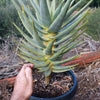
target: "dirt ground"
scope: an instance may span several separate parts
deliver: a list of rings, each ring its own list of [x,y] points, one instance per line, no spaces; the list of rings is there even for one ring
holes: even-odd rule
[[[81,66],[78,66],[78,68],[74,70],[73,70],[77,78],[78,84],[78,90],[74,98],[72,99],[75,100],[100,100],[100,60],[97,60],[89,64],[85,64]],[[0,79],[16,76],[18,74],[19,70],[21,67],[24,62],[25,64],[25,61],[24,61],[18,57],[14,51],[15,50],[9,50],[7,46],[7,45],[8,44],[4,45],[2,49],[0,51]],[[100,48],[100,43],[93,40],[91,40],[87,38],[85,39],[86,43],[80,47],[74,49],[69,53],[65,55],[64,55],[63,59],[70,57],[76,54],[81,54],[93,51],[95,51]],[[11,94],[13,90],[13,86],[9,86],[7,81],[5,82],[1,82],[0,85],[0,100],[10,100]]]
[[[100,60],[97,60],[97,61],[90,63],[92,64],[87,65],[88,67],[85,66],[86,68],[78,70],[79,71],[75,70],[76,77],[77,75],[78,86],[78,90],[74,98],[72,99],[75,100],[100,100]]]

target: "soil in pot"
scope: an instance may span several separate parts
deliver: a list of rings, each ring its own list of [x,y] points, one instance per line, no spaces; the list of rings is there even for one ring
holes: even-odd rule
[[[34,81],[33,94],[32,95],[36,97],[44,98],[48,98],[57,97],[62,95],[66,93],[72,88],[74,83],[70,75],[69,75],[65,72],[66,73],[53,74],[55,73],[52,74],[51,81],[49,85],[46,85],[45,82],[44,74],[42,73],[37,73],[37,70],[34,70],[33,75]]]

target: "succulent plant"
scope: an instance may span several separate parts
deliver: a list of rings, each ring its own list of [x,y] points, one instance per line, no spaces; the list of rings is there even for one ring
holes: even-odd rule
[[[14,0],[12,0],[18,12],[20,18],[24,26],[28,33],[29,34],[25,34],[19,27],[14,24],[14,25],[18,30],[24,38],[22,41],[22,43],[20,43],[16,41],[20,46],[19,48],[20,52],[18,54],[20,57],[34,64],[35,64],[35,68],[39,69],[38,72],[44,72],[45,78],[46,83],[48,84],[50,80],[51,74],[52,72],[57,73],[63,72],[71,70],[77,65],[61,66],[61,64],[71,61],[77,58],[79,56],[77,55],[71,58],[63,60],[61,60],[62,56],[69,51],[78,46],[81,45],[82,41],[83,40],[76,39],[85,31],[84,27],[86,24],[86,22],[84,23],[79,27],[77,27],[78,25],[86,15],[89,9],[90,8],[87,8],[92,1],[93,0],[91,0],[83,7],[76,13],[74,15],[73,13],[84,1],[85,0],[81,0],[75,4],[74,5],[74,0],[30,0],[30,2],[32,6],[30,8],[27,4],[26,6],[22,0],[18,0],[18,2],[17,2]],[[79,31],[81,29],[83,29],[83,30],[80,34]]]

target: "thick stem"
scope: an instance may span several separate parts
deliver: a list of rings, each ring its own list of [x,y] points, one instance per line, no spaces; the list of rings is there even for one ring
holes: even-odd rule
[[[49,63],[48,67],[51,68],[47,71],[46,72],[45,79],[45,83],[48,85],[50,82],[51,78],[51,74],[52,70],[49,70],[52,68],[51,61],[49,59],[54,53],[53,48],[54,50],[55,46],[53,45],[50,45],[50,50],[51,48],[52,50],[49,51],[52,53],[50,54],[46,54],[45,51],[46,49],[43,50],[43,52],[45,56],[45,58]],[[44,44],[47,49],[47,46],[54,40],[49,37],[52,37],[57,35],[54,33],[49,33],[45,35],[42,36],[47,39],[48,39],[48,41],[44,41]],[[46,28],[46,30],[47,30],[47,29]],[[45,30],[44,29],[44,31],[45,31]],[[55,39],[55,41],[56,41],[56,40]],[[51,47],[52,46],[52,48]]]
[[[47,85],[50,83],[51,78],[51,74],[47,77],[45,77],[45,81]]]

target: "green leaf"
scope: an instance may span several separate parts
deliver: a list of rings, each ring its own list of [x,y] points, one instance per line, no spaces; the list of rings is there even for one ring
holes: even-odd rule
[[[75,67],[76,66],[78,65],[72,65],[71,64],[70,68],[58,69],[53,69],[52,71],[56,73],[59,73],[69,71],[74,69]]]
[[[28,20],[28,18],[26,17],[25,12],[23,11],[24,13],[23,14],[24,14],[24,18],[26,19],[24,21],[23,23],[26,21],[26,25],[27,27],[25,27],[30,32],[30,29],[33,32],[33,34],[32,33],[30,33],[34,39],[35,39],[38,45],[41,47],[45,48],[45,46],[43,44],[39,36],[37,31],[36,31],[34,23],[31,24]],[[33,35],[34,34],[34,35]]]
[[[54,37],[54,38],[58,39],[63,36],[65,36],[71,32],[76,26],[77,28],[77,26],[83,19],[87,14],[87,12],[83,15],[82,16],[82,17],[78,19],[79,20],[75,22],[70,26],[64,30],[60,32],[59,33],[59,34]]]
[[[15,24],[14,25],[21,34],[29,43],[38,48],[42,49],[43,48],[39,46],[39,44],[38,46],[34,40],[33,40],[27,35]]]
[[[68,10],[71,0],[67,0],[67,1],[62,9],[60,13],[50,26],[48,32],[50,32],[57,33],[59,30],[63,22],[63,19]]]
[[[65,17],[64,20],[67,20],[68,17],[79,7],[84,0],[81,0],[78,2],[72,7],[68,10],[68,12]]]
[[[74,57],[64,60],[60,61],[56,61],[52,62],[52,64],[57,65],[63,64],[73,60],[79,57],[80,56],[74,56]]]
[[[51,20],[48,8],[47,3],[47,1],[45,0],[40,0],[40,14],[42,23],[45,27],[49,27],[51,23]]]
[[[24,11],[24,10],[23,8],[23,12],[18,12],[20,18],[25,28],[29,33],[32,37],[34,40],[34,36],[32,24],[31,24]]]
[[[70,3],[70,7],[74,4],[75,0],[71,0],[73,1]]]
[[[67,52],[68,52],[73,49],[83,44],[84,43],[86,43],[82,41],[82,42],[75,44],[71,47],[67,47],[69,48],[65,50],[62,54],[62,55],[66,53]],[[81,41],[81,40],[80,39],[80,41]],[[72,44],[71,43],[71,45],[72,45]]]
[[[48,66],[49,64],[49,62],[45,62],[47,61],[38,63],[38,65],[34,67],[37,68],[41,68],[45,66]]]
[[[63,52],[65,48],[62,49],[58,51],[59,52],[53,53],[55,54],[51,57],[50,58],[51,61],[54,61],[59,58],[59,57]]]
[[[34,37],[36,38],[34,38],[36,42],[40,47],[45,48],[45,44],[44,46],[43,42],[39,36],[37,31],[36,30],[34,23],[33,24]]]
[[[38,56],[38,54],[41,55],[42,54],[43,56],[43,49],[39,48],[41,49],[39,49],[31,44],[24,40],[22,40],[22,43],[26,46],[31,49],[31,48],[34,49],[35,53],[36,51]],[[37,45],[37,44],[36,43],[36,45]]]
[[[36,26],[35,25],[36,30],[41,33],[43,34],[47,34],[49,32],[44,31]]]
[[[50,66],[43,66],[45,67],[40,68],[38,72],[45,72],[45,71],[49,70]]]
[[[56,10],[52,19],[55,20],[55,19],[59,14],[61,11],[61,9],[64,3],[64,1],[62,0],[62,2],[61,2]]]
[[[50,68],[49,70],[45,71],[45,77],[46,77],[50,76],[51,72],[52,72]]]
[[[52,50],[55,39],[51,41],[46,48],[45,53],[47,55],[52,55],[53,51]]]
[[[77,66],[79,64],[77,64],[73,65],[63,66],[60,65],[52,67],[54,68],[52,69],[62,69],[71,68]]]
[[[50,14],[50,7],[51,3],[50,2],[52,1],[48,0],[47,0],[47,4],[49,12]]]
[[[31,52],[34,54],[41,56],[43,56],[43,53],[40,53],[35,50],[32,46],[26,45],[23,44],[15,40],[14,41],[22,47]]]
[[[19,4],[24,7],[25,12],[29,15],[27,16],[30,16],[34,22],[35,23],[41,27],[42,28],[46,28],[41,24],[39,23],[33,15],[32,13],[28,8],[23,2],[22,0],[18,0]]]
[[[28,58],[18,54],[18,56],[27,61],[36,65],[38,64],[35,60]]]
[[[40,56],[36,56],[31,53],[28,51],[26,51],[18,47],[21,52],[18,54],[20,54],[29,58],[40,61],[44,61],[43,55],[42,57]]]
[[[32,26],[33,23],[31,25],[27,17],[26,17],[25,12],[23,13],[24,14],[24,16],[22,16],[22,13],[18,5],[17,6],[19,12],[18,13],[19,13],[19,15],[23,24],[27,30],[31,35],[33,38],[35,38],[35,40],[37,40],[37,42],[39,46],[45,48],[45,46],[44,46],[37,33],[36,33],[35,28],[34,28],[35,26],[34,27]],[[16,25],[15,26],[22,33],[22,31]],[[24,20],[23,17],[26,19]],[[16,2],[14,2],[16,4]],[[33,32],[35,32],[33,33]],[[42,31],[41,31],[42,32]],[[44,32],[43,32],[44,33]],[[34,35],[33,35],[34,34]],[[25,35],[24,35],[25,36]],[[29,40],[29,39],[28,40]]]
[[[66,41],[72,37],[74,35],[88,23],[86,22],[78,28],[74,30],[74,31],[70,33],[65,37],[60,37],[62,38],[58,41],[54,43],[54,45],[58,45]]]
[[[63,54],[68,52],[77,46],[77,44],[78,44],[83,40],[79,40],[77,41],[76,41],[67,46],[67,49],[64,50]]]
[[[39,5],[37,1],[38,0],[30,0],[30,2],[32,6],[35,10],[35,11],[39,17],[40,19],[40,13],[39,9],[40,11]]]
[[[44,41],[49,41],[49,39],[43,37],[43,34],[40,32],[38,32],[38,34],[41,40]]]
[[[22,11],[21,10],[17,3],[16,4],[15,0],[12,0],[13,3],[18,12]]]
[[[52,16],[50,17],[54,16],[56,8],[56,0],[52,0],[51,3],[51,14]]]
[[[79,10],[79,12],[74,15],[65,21],[64,20],[64,25],[61,27],[64,27],[74,20],[76,18],[89,6],[93,0],[90,0],[83,8]],[[88,11],[90,9],[88,8],[86,11]]]
[[[65,44],[60,47],[54,49],[54,51],[60,50],[61,49],[65,47],[71,43],[75,40],[82,34],[83,34],[84,30],[85,32],[86,30],[85,28],[83,31],[75,36]]]

